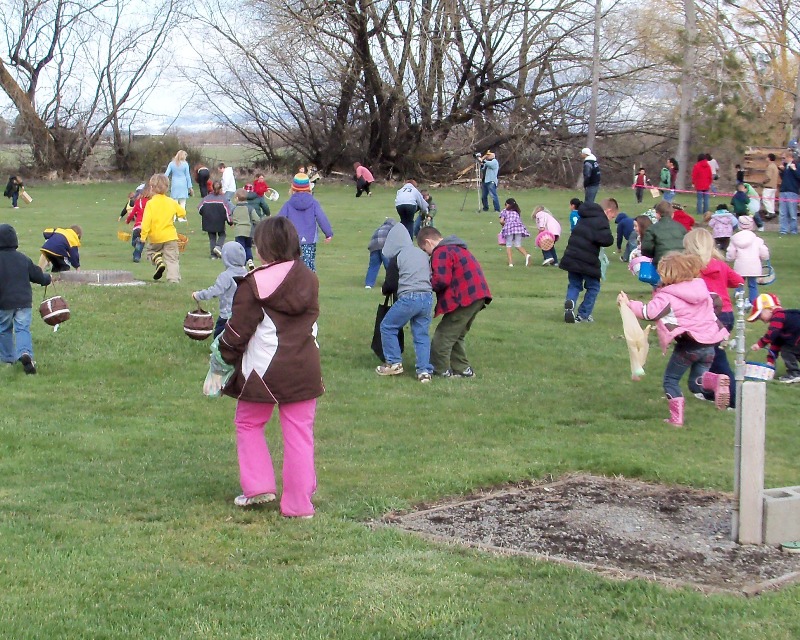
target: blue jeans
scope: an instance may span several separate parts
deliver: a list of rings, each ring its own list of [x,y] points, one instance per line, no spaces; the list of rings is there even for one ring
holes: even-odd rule
[[[577,316],[584,319],[591,315],[594,306],[598,295],[600,291],[600,280],[594,277],[574,272],[568,272],[568,285],[566,298],[577,304],[577,300],[580,294],[581,290],[585,289],[586,291],[583,301],[577,311]]]
[[[698,190],[696,193],[697,199],[697,214],[702,215],[709,210],[710,202],[709,191],[702,191]]]
[[[385,362],[393,364],[402,362],[402,356],[399,345],[398,334],[400,329],[409,322],[415,349],[417,375],[423,372],[433,374],[433,368],[430,362],[430,341],[429,330],[433,305],[433,292],[412,292],[403,294],[391,307],[381,323],[380,329]]]
[[[780,192],[779,209],[779,234],[785,234],[789,233],[798,234],[798,229],[797,216],[798,194],[790,192]]]
[[[488,212],[488,197],[491,195],[495,211],[499,213],[501,211],[497,191],[497,185],[493,182],[482,182],[482,192],[481,199],[483,210]]]
[[[221,333],[222,333],[229,318],[224,318],[221,316],[219,316],[216,321],[213,331],[213,338],[216,338]]]
[[[30,329],[32,314],[32,308],[21,308],[8,310],[0,310],[0,361],[7,363],[14,363],[24,354],[29,354],[33,359],[33,350]]]
[[[590,186],[584,187],[584,202],[589,203],[594,203],[598,192],[600,187],[599,185]]]
[[[671,203],[674,200],[675,196],[675,191],[671,189],[663,192],[663,200],[664,200]]]
[[[252,238],[249,236],[235,236],[235,241],[241,245],[245,249],[246,260],[253,260],[252,249]]]
[[[554,247],[546,251],[542,250],[543,258],[544,259],[552,258],[552,265],[558,265],[558,260],[557,253],[555,249],[555,244]]]
[[[703,374],[709,371],[714,358],[714,345],[699,344],[692,340],[678,340],[664,373],[663,388],[668,398],[678,398],[683,397],[679,382],[688,369],[690,373],[688,384],[689,390],[694,394],[702,391],[701,379]]]
[[[383,258],[381,250],[370,251],[369,263],[365,279],[365,286],[374,287],[382,263],[387,270],[389,261]]]

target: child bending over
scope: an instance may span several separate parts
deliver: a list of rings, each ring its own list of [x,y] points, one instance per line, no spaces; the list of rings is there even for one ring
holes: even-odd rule
[[[760,294],[754,302],[752,312],[747,318],[747,322],[753,322],[759,319],[769,325],[767,331],[758,342],[752,345],[751,350],[756,351],[767,347],[767,362],[773,366],[778,355],[782,356],[788,372],[777,380],[789,384],[800,382],[800,366],[797,361],[800,356],[800,309],[783,309],[777,296],[770,294]]]

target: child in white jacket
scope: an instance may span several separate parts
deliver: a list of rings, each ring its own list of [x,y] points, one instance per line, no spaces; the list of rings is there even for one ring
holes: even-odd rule
[[[769,249],[761,238],[754,233],[755,221],[751,216],[742,216],[738,219],[739,231],[732,236],[726,255],[727,260],[734,262],[733,269],[747,281],[748,289],[748,298],[751,304],[758,295],[758,287],[756,278],[761,276],[763,272],[762,261],[769,259]]]

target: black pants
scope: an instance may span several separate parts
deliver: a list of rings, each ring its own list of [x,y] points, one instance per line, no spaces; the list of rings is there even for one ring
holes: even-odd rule
[[[409,235],[413,238],[414,217],[419,208],[414,204],[403,204],[401,205],[396,205],[396,210],[400,218],[400,222],[407,228]]]
[[[371,183],[362,178],[356,179],[356,185],[357,189],[356,196],[358,198],[364,193],[370,194],[370,187]]]
[[[54,254],[45,253],[44,255],[51,264],[51,272],[56,272],[69,271],[71,267],[63,256],[53,255]]]
[[[197,172],[197,179],[201,197],[204,198],[208,195],[208,181],[210,178],[210,171],[207,169],[202,169]]]

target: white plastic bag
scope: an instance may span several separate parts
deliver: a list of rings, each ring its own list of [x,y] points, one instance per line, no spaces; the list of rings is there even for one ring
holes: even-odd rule
[[[221,357],[218,346],[218,336],[211,345],[211,353],[209,359],[209,369],[204,382],[203,389],[204,395],[215,398],[222,396],[222,390],[229,380],[235,371],[235,367],[224,362]]]

